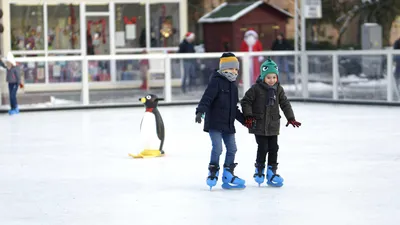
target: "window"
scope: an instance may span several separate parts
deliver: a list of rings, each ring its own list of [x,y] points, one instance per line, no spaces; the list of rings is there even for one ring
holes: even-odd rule
[[[10,11],[11,19],[10,17],[11,29],[11,43],[12,50],[44,50],[43,25],[43,5],[37,4],[39,5],[22,5],[10,4]]]
[[[56,5],[49,5],[47,10],[48,18],[48,50],[57,50],[80,49],[80,31],[80,22],[79,5],[65,4],[60,4]]]
[[[41,83],[45,83],[45,62],[21,62],[23,63],[19,63],[18,67],[20,74],[20,75],[24,77],[24,82],[28,84]]]
[[[116,31],[115,36],[116,44],[115,42],[116,48],[146,48],[146,23],[145,8],[145,4],[141,4],[116,4],[115,9],[115,27]]]
[[[109,81],[111,80],[110,67],[110,61],[102,60],[94,60],[88,62],[89,72],[89,81],[92,82],[96,82]]]
[[[109,4],[93,4],[93,5],[89,3],[86,3],[86,12],[108,12],[109,10]]]
[[[174,47],[178,46],[181,38],[179,29],[180,25],[179,20],[179,3],[164,3],[160,4],[150,4],[151,24],[151,47]]]
[[[82,74],[82,62],[80,61],[55,61],[51,62],[48,62],[48,66],[49,82],[52,83],[73,82],[81,82]]]

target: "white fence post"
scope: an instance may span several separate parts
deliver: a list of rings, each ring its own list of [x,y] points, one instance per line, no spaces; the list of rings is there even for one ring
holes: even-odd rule
[[[49,78],[49,61],[47,60],[48,52],[48,38],[44,38],[44,43],[45,57],[46,59],[44,63],[45,63],[44,76],[45,74],[45,84],[49,84],[50,83]],[[44,35],[47,35],[48,33],[48,13],[47,8],[48,10],[48,5],[46,1],[44,2],[43,3],[44,7],[43,8],[43,27]]]
[[[81,79],[82,85],[81,96],[81,100],[83,105],[89,105],[90,100],[89,99],[89,74],[88,76],[89,71],[88,64],[88,60],[86,54],[87,45],[86,40],[86,35],[83,35],[83,33],[81,33],[81,55],[83,56],[82,65],[82,75]],[[80,30],[82,31],[86,31],[86,5],[83,1],[80,4],[80,16],[85,19],[80,20]]]
[[[387,100],[388,102],[392,102],[393,100],[393,64],[393,54],[390,52],[388,52],[387,55]]]
[[[81,100],[84,106],[85,105],[89,105],[90,100],[89,99],[89,75],[88,60],[86,56],[84,56],[84,58],[82,62],[82,85]]]
[[[243,56],[242,61],[242,69],[243,89],[245,93],[251,86],[251,81],[252,71],[250,71],[250,57],[249,53],[245,53]]]
[[[2,86],[0,81],[0,108],[1,108],[3,103],[2,102]],[[0,77],[2,75],[0,71]]]
[[[334,100],[338,100],[339,99],[338,90],[339,76],[340,78],[339,70],[338,59],[338,55],[335,53],[333,53],[332,56],[332,72],[333,78],[332,82],[333,82],[332,88],[333,86],[333,98]]]
[[[166,53],[165,61],[164,66],[165,64],[165,79],[164,77],[165,83],[164,91],[165,95],[165,102],[169,103],[172,102],[172,81],[171,64],[171,58]]]
[[[111,32],[116,30],[115,27],[115,4],[114,2],[110,2],[109,5],[110,10],[109,21],[109,39],[110,43],[109,48],[110,46],[110,53],[111,55],[115,55],[116,53],[115,35],[110,35],[114,33],[115,32]],[[116,80],[117,82],[117,70],[116,61],[115,59],[111,59],[110,63],[110,67],[111,81],[115,82]]]
[[[308,86],[308,58],[306,46],[307,37],[306,34],[306,19],[305,14],[306,16],[306,11],[305,7],[306,3],[305,0],[300,1],[301,7],[301,59],[302,89],[302,96],[303,98],[307,98],[309,97]]]
[[[302,96],[303,98],[307,98],[309,97],[308,84],[308,56],[305,51],[302,51],[301,56],[301,74],[302,80],[301,78],[302,86]]]

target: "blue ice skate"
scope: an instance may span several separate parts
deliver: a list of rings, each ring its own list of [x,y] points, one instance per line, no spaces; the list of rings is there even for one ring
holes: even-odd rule
[[[19,113],[19,110],[17,109],[12,109],[8,111],[9,115],[14,115]]]
[[[265,174],[265,165],[257,164],[256,162],[255,167],[255,172],[254,176],[253,176],[256,183],[258,183],[259,187],[263,182],[264,184]]]
[[[208,170],[209,168],[209,172],[206,183],[210,188],[210,190],[215,186],[218,180],[219,173],[219,169],[220,169],[218,165],[214,165],[210,164]]]
[[[224,169],[222,179],[223,182],[222,187],[224,189],[243,189],[246,187],[245,184],[245,180],[242,179],[234,175],[234,169],[237,165],[237,163],[235,163],[228,166],[224,166]]]
[[[267,175],[267,183],[269,186],[276,187],[282,187],[284,179],[278,174],[276,174],[277,166],[278,165],[270,165],[268,166]]]

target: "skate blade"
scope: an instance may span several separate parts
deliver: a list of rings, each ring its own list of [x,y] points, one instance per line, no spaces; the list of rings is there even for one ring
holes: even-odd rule
[[[267,184],[272,187],[282,187],[283,185],[283,183],[275,183],[268,181]]]
[[[216,187],[217,181],[216,179],[215,181],[213,180],[207,179],[206,183],[208,184],[206,185],[210,187],[210,192],[211,190],[215,185]]]
[[[164,157],[165,155],[165,154],[149,155],[140,153],[138,154],[133,154],[129,153],[128,155],[132,157],[133,158],[137,159],[140,158],[149,158]]]
[[[140,154],[134,154],[128,153],[130,154],[127,154],[133,158],[142,158],[144,157]]]
[[[245,189],[247,187],[244,185],[232,185],[228,183],[224,183],[220,186],[224,189],[239,190]]]
[[[146,158],[153,158],[164,157],[164,155],[156,156],[146,156],[138,154],[138,155],[129,154],[129,156],[130,156],[135,159],[138,159],[143,158],[141,159]]]
[[[264,183],[264,179],[262,180],[255,180],[255,182],[259,185]]]

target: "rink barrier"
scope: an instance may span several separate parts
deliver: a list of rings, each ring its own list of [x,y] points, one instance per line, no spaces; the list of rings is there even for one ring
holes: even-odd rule
[[[393,55],[400,55],[400,50],[392,50],[387,50],[318,51],[294,52],[296,51],[274,51],[252,52],[234,52],[235,55],[241,59],[241,71],[249,71],[243,73],[243,90],[249,89],[251,85],[250,80],[250,66],[251,57],[256,57],[263,56],[265,60],[267,57],[284,56],[294,56],[301,59],[295,61],[294,68],[300,68],[300,71],[295,70],[294,73],[296,90],[300,89],[299,93],[295,94],[301,98],[292,98],[292,101],[330,103],[398,106],[393,96],[397,96],[397,102],[400,99],[399,92],[395,84],[393,73]],[[164,79],[155,80],[150,82],[151,88],[163,87],[165,103],[161,104],[168,105],[191,104],[200,99],[192,99],[188,101],[177,101],[173,99],[172,92],[172,87],[180,87],[181,78],[172,78],[171,60],[178,59],[182,60],[187,59],[217,59],[222,55],[222,51],[218,53],[189,53],[185,54],[173,53],[158,53],[126,55],[66,56],[22,57],[17,57],[16,61],[20,63],[37,62],[45,62],[45,83],[25,84],[24,94],[43,92],[81,91],[81,105],[61,106],[50,106],[46,108],[31,106],[21,108],[21,111],[36,111],[59,110],[104,108],[125,107],[135,107],[136,103],[128,104],[121,103],[105,104],[100,105],[90,103],[89,95],[91,90],[117,90],[121,88],[126,89],[135,89],[140,85],[138,81],[116,81],[116,68],[115,64],[116,60],[139,60],[148,59],[152,65],[149,69],[156,73],[164,73]],[[386,73],[385,77],[387,84],[385,87],[387,95],[385,101],[375,100],[362,100],[340,99],[339,96],[340,81],[339,66],[339,56],[386,56]],[[332,77],[330,81],[332,84],[332,99],[317,99],[309,95],[309,56],[328,56],[332,58]],[[50,83],[49,80],[48,62],[80,61],[82,66],[82,82],[70,83]],[[89,61],[102,61],[100,60],[110,61],[111,64],[110,69],[111,80],[100,82],[89,82]],[[7,112],[4,105],[0,112]],[[180,67],[181,75],[183,68],[182,63],[180,63]],[[1,93],[7,93],[5,89]]]
[[[311,104],[330,104],[339,105],[378,106],[396,107],[400,107],[400,102],[373,101],[361,100],[344,100],[320,99],[315,99],[293,98],[288,98],[291,102]],[[103,109],[133,108],[144,107],[141,103],[124,104],[96,104],[85,106],[81,105],[71,106],[61,106],[41,108],[24,108],[20,109],[20,112],[24,112],[59,111],[86,110]],[[199,101],[176,101],[171,103],[163,102],[158,103],[159,107],[180,106],[193,106],[194,111]],[[0,109],[0,114],[5,114],[9,111],[5,109]]]
[[[141,103],[119,103],[113,104],[107,103],[109,104],[94,104],[86,106],[81,105],[61,106],[50,107],[30,108],[22,108],[18,110],[21,112],[30,112],[51,111],[58,111],[79,110],[100,109],[121,108],[136,108],[140,107],[144,109],[144,105]],[[177,101],[169,103],[164,102],[160,101],[158,105],[161,106],[175,106],[194,105],[198,104],[198,101]],[[0,109],[0,113],[8,113],[8,109]]]

